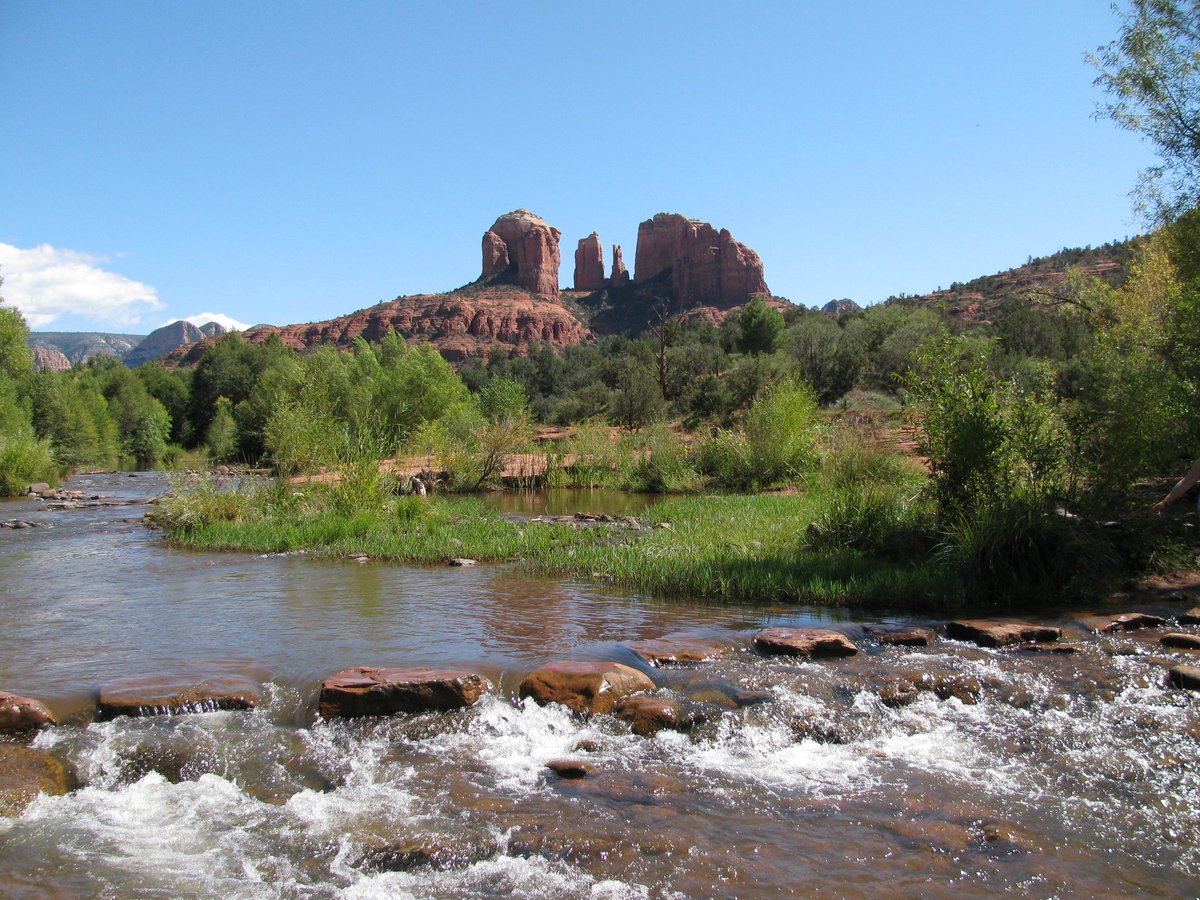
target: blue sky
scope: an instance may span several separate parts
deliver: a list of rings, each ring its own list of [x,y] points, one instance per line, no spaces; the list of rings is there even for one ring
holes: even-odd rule
[[[631,267],[638,223],[658,212],[678,212],[725,228],[760,253],[772,292],[808,306],[846,295],[866,304],[1005,269],[1061,247],[1100,243],[1141,231],[1128,195],[1152,151],[1135,137],[1091,116],[1100,95],[1083,54],[1116,36],[1118,19],[1101,0],[1010,2],[561,3],[25,3],[0,1],[0,266],[6,299],[21,306],[35,329],[147,331],[173,318],[220,312],[246,324],[321,320],[403,294],[449,290],[480,275],[480,236],[501,213],[528,207],[563,232],[562,284],[570,285],[575,241],[597,229],[607,247],[620,242]]]

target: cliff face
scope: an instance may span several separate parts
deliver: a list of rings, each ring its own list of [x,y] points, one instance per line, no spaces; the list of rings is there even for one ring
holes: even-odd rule
[[[604,266],[602,245],[598,233],[594,232],[589,236],[579,241],[575,254],[575,263],[573,284],[576,291],[591,291],[602,290],[605,286]]]
[[[743,304],[755,294],[771,295],[764,278],[762,263],[756,252],[734,239],[727,229],[717,230],[710,224],[675,214],[660,213],[640,224],[635,258],[634,285],[668,278],[675,300],[684,307],[707,306],[724,309]]]
[[[559,243],[561,232],[527,210],[520,209],[500,217],[484,235],[482,243],[483,268],[481,280],[491,283],[511,283],[555,301],[559,300],[559,269],[561,261]]]
[[[64,371],[71,368],[71,362],[60,350],[36,344],[33,348],[34,367],[40,371]]]
[[[166,325],[153,331],[125,357],[124,361],[129,367],[134,368],[146,362],[162,357],[178,347],[186,346],[201,341],[205,336],[198,327],[188,322],[180,320]]]
[[[347,348],[357,336],[373,343],[382,340],[390,327],[405,338],[432,344],[449,362],[460,362],[473,355],[486,355],[496,349],[524,354],[531,342],[545,342],[562,348],[590,340],[592,332],[565,307],[545,301],[522,287],[502,285],[484,285],[445,294],[404,297],[328,321],[300,325],[255,327],[244,334],[249,341],[259,343],[275,333],[285,345],[301,351],[324,343]]]

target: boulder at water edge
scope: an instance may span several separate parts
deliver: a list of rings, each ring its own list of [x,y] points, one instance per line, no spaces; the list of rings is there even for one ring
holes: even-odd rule
[[[858,651],[856,645],[844,635],[835,631],[824,629],[768,628],[759,632],[754,639],[754,647],[765,654],[813,657],[843,657],[855,655]]]
[[[106,720],[123,715],[136,717],[141,716],[253,709],[262,696],[261,684],[246,677],[237,675],[224,675],[201,679],[183,673],[144,676],[111,682],[101,687],[96,718]]]
[[[392,668],[352,667],[329,677],[322,684],[319,702],[319,715],[325,718],[340,717],[389,716],[398,713],[417,713],[431,711],[447,711],[471,706],[493,687],[487,679],[470,671],[417,668]]]
[[[654,690],[654,682],[642,672],[621,664],[610,662],[561,661],[548,664],[529,674],[519,685],[519,697],[532,699],[540,705],[557,702],[577,712],[608,714],[619,700],[637,692]]]
[[[13,735],[21,734],[48,726],[57,724],[56,719],[46,706],[35,699],[0,691],[0,734]]]
[[[946,623],[947,634],[950,638],[968,641],[986,647],[999,648],[1025,642],[1048,642],[1057,641],[1061,636],[1061,629],[1016,621],[968,620],[960,620]]]

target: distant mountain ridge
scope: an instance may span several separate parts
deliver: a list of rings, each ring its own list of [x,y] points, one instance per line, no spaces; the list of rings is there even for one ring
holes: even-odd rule
[[[198,327],[184,320],[178,320],[153,331],[148,335],[137,335],[79,332],[30,332],[27,343],[34,350],[36,367],[40,370],[62,370],[83,362],[98,354],[113,355],[131,368],[164,356],[177,348],[190,346],[207,338],[217,338],[227,330],[217,322],[210,322]]]
[[[98,354],[111,355],[123,360],[127,354],[145,339],[146,335],[85,332],[31,332],[27,342],[32,349],[41,348],[59,353],[72,365],[80,363]]]
[[[909,305],[936,305],[966,327],[994,323],[1002,310],[1009,303],[1043,299],[1050,302],[1072,268],[1117,287],[1125,282],[1140,239],[1136,237],[1095,247],[1066,248],[1044,257],[1030,257],[1024,265],[962,283],[952,282],[948,289],[915,296],[901,295],[891,297],[885,302]]]

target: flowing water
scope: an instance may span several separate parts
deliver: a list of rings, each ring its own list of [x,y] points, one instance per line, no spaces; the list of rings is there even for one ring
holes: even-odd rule
[[[1158,631],[1098,637],[1076,628],[1076,655],[992,651],[945,639],[926,649],[882,648],[861,627],[881,618],[799,608],[725,608],[653,601],[597,585],[535,579],[507,567],[429,568],[170,550],[136,521],[140,506],[39,512],[30,500],[0,504],[0,518],[53,526],[0,531],[0,689],[44,699],[65,723],[34,740],[72,768],[81,787],[61,797],[42,796],[17,818],[0,818],[0,894],[13,896],[428,897],[496,896],[567,897],[966,895],[1196,895],[1200,890],[1200,721],[1193,695],[1163,688],[1163,665],[1185,658],[1157,647]],[[656,683],[708,713],[692,733],[641,738],[611,716],[585,718],[513,700],[520,677],[544,662],[565,658],[616,660],[648,670]],[[468,711],[374,720],[314,722],[318,682],[338,669],[360,664],[452,666],[479,670],[500,688]],[[179,670],[250,675],[266,687],[257,710],[92,722],[96,687],[108,680]],[[749,642],[759,626],[821,623],[849,634],[863,651],[850,659],[813,662],[757,656]],[[724,642],[730,657],[689,667],[647,669],[622,643],[683,633]],[[875,688],[882,677],[975,678],[979,703],[927,692],[905,708],[885,707]],[[115,498],[145,497],[163,490],[160,477],[80,477],[70,486]],[[551,758],[586,757],[594,771],[581,781],[560,780],[544,767]]]

